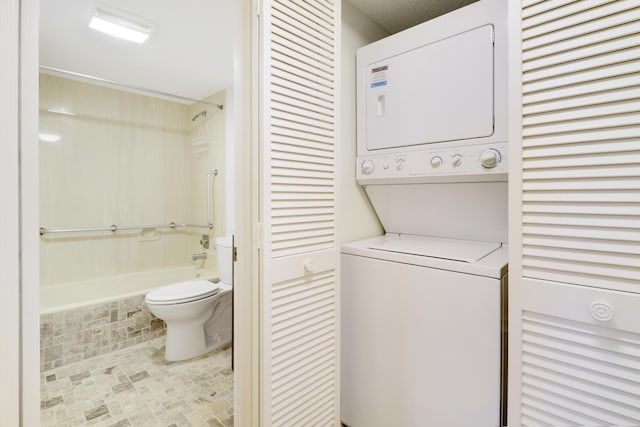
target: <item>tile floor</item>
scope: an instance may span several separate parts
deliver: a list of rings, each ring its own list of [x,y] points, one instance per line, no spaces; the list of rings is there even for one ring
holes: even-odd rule
[[[47,371],[41,373],[41,415],[42,427],[56,426],[139,427],[155,426],[162,427],[180,427],[184,426],[203,427],[225,427],[233,425],[233,374],[230,368],[230,348],[219,350],[189,361],[167,363],[164,359],[164,336],[129,348]]]

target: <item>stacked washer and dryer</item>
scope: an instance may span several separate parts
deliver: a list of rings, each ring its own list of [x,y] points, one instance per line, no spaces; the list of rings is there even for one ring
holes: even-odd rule
[[[342,356],[341,419],[349,427],[397,426],[402,427],[494,427],[506,424],[507,170],[507,115],[506,0],[482,0],[357,50],[358,102],[357,180],[363,186],[385,230],[386,235],[343,245],[341,259],[342,278],[341,299]]]

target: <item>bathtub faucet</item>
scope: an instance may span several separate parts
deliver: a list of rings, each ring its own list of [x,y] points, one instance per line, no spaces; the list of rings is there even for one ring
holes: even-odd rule
[[[197,260],[206,259],[207,258],[207,254],[206,252],[203,252],[199,253],[195,253],[192,255],[192,259],[195,261]]]

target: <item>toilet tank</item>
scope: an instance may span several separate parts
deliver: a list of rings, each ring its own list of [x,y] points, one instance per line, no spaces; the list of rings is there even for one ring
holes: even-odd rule
[[[220,237],[215,239],[217,256],[218,270],[220,279],[223,283],[232,284],[232,236],[227,236],[225,237]]]

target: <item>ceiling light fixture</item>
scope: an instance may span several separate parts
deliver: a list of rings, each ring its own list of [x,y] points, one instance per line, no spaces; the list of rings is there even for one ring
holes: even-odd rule
[[[96,8],[89,23],[89,27],[95,30],[120,38],[137,43],[144,43],[148,38],[153,30],[152,26],[137,19],[100,8]]]

